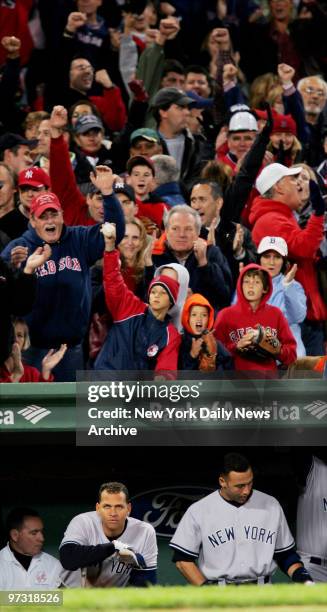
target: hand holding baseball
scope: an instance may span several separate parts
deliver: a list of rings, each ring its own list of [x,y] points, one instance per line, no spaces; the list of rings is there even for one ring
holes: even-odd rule
[[[114,250],[115,249],[116,233],[116,228],[115,224],[106,222],[102,226],[100,230],[103,235],[105,243],[105,250],[106,252],[110,252]]]

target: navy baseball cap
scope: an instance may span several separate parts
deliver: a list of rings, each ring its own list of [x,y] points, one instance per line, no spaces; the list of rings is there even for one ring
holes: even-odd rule
[[[104,130],[102,121],[96,115],[88,114],[80,117],[77,121],[74,129],[75,133],[79,134],[83,134],[92,129]]]
[[[31,148],[35,147],[38,143],[38,139],[29,140],[25,138],[18,134],[12,133],[7,132],[0,137],[0,150],[3,151],[14,148],[15,146],[22,145],[26,145]]]
[[[113,186],[114,193],[122,193],[126,195],[128,199],[134,202],[135,202],[135,192],[133,188],[125,183],[121,182],[116,182]]]
[[[154,108],[160,108],[174,104],[179,106],[186,107],[192,105],[193,99],[187,95],[184,91],[174,87],[166,87],[159,90],[154,97],[150,105]]]

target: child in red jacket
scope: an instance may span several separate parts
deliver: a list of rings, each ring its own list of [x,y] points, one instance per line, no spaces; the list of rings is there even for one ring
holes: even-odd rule
[[[245,370],[272,371],[277,370],[277,361],[287,366],[296,361],[296,342],[290,329],[286,319],[279,308],[266,304],[272,292],[272,283],[269,273],[260,266],[251,263],[241,271],[237,285],[237,301],[235,305],[222,309],[218,314],[214,326],[216,338],[221,341],[233,356],[236,370]],[[279,352],[274,356],[260,357],[252,350],[253,340],[258,331],[259,324],[267,331],[271,338],[276,339],[280,344]]]

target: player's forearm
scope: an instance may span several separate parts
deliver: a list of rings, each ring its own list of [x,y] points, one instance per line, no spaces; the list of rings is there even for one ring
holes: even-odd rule
[[[198,586],[202,585],[206,580],[206,578],[199,569],[195,563],[191,562],[181,561],[177,561],[176,564],[177,569],[178,569],[190,584]]]
[[[104,561],[106,558],[111,556],[115,551],[115,546],[111,543],[105,544],[101,544],[94,546],[88,546],[72,543],[67,543],[62,546],[59,551],[60,555],[60,561],[63,567],[67,570],[73,571],[83,567],[86,567]]]

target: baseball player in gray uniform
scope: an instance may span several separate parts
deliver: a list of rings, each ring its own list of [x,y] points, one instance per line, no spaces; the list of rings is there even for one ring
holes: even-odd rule
[[[191,505],[183,516],[169,545],[174,549],[173,561],[188,582],[194,585],[215,584],[221,585],[251,583],[260,584],[269,583],[277,565],[296,582],[313,582],[296,552],[294,542],[281,506],[274,497],[253,489],[253,471],[247,459],[238,453],[230,453],[225,456],[219,478],[220,489]]]
[[[63,586],[72,587],[90,586],[95,587],[123,587],[128,585],[139,586],[145,586],[156,583],[157,555],[157,546],[155,530],[150,524],[130,517],[131,505],[127,488],[122,483],[112,482],[102,484],[99,491],[99,500],[96,505],[96,510],[80,514],[74,517],[69,524],[60,546],[60,556],[61,562],[66,571],[62,572],[61,579]]]
[[[304,489],[298,500],[297,515],[297,537],[296,537],[298,553],[308,569],[314,580],[318,582],[327,582],[327,465],[325,461],[315,456],[312,456],[306,480]]]

